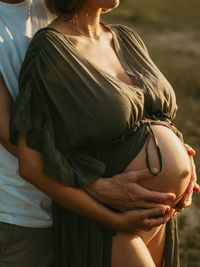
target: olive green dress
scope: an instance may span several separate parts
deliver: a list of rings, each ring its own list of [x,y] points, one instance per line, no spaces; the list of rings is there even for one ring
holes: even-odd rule
[[[35,35],[31,43],[21,70],[19,81],[20,92],[12,111],[10,126],[11,143],[16,144],[18,131],[26,138],[27,145],[43,154],[43,172],[48,176],[67,186],[83,188],[100,177],[109,177],[122,172],[126,167],[137,155],[152,133],[151,128],[152,123],[167,125],[178,134],[178,132],[171,122],[175,116],[177,109],[176,101],[174,92],[170,85],[151,60],[145,46],[137,34],[126,26],[118,25],[105,25],[112,31],[116,53],[123,67],[135,85],[128,85],[99,68],[82,56],[66,36],[51,28],[42,29]],[[105,228],[97,223],[89,220],[69,211],[55,203],[53,204],[54,217],[55,267],[110,267],[111,257],[112,238],[115,232]],[[178,250],[178,244],[176,219],[172,219],[167,225],[167,237],[163,267],[179,267]],[[155,140],[160,162],[160,172],[162,169],[162,155],[160,155],[159,147]],[[146,152],[147,167],[151,170],[148,160],[148,146]]]

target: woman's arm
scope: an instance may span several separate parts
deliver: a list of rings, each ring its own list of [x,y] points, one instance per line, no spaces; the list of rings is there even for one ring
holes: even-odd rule
[[[19,169],[21,176],[23,177],[42,191],[48,195],[55,201],[66,208],[72,211],[97,222],[109,228],[134,233],[138,230],[151,228],[164,223],[169,220],[174,211],[169,209],[169,207],[165,205],[151,209],[143,210],[135,210],[123,213],[115,213],[96,201],[85,192],[84,190],[65,186],[44,175],[42,170],[43,164],[42,154],[26,146],[26,142],[25,137],[19,136],[18,141],[18,147]]]

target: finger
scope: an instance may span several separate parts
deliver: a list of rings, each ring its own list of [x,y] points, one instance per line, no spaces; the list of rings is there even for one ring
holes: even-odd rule
[[[183,210],[185,207],[185,203],[186,203],[188,198],[188,194],[185,194],[184,196],[178,204],[177,207],[176,207],[179,212]]]
[[[187,196],[191,194],[192,193],[196,183],[193,181],[189,184],[189,185],[185,192],[185,196]]]
[[[187,144],[184,144],[185,147],[187,151],[190,156],[194,156],[196,152],[192,147]]]
[[[185,208],[191,206],[192,200],[193,191],[192,193],[184,195],[184,196],[181,201],[180,201],[178,206],[176,207],[181,209],[179,210],[181,211]]]
[[[194,186],[193,187],[193,183],[190,183],[190,184],[185,192],[183,196],[177,204],[176,207],[176,211],[180,212],[181,211],[186,207],[188,200],[188,199],[192,198]]]
[[[192,170],[192,174],[191,175],[195,182],[197,181],[196,167],[195,162],[194,164],[194,160],[191,156],[190,160],[191,159]]]
[[[191,206],[192,202],[192,196],[190,196],[183,201],[185,202],[183,202],[177,207],[179,212],[181,212],[186,208]]]
[[[194,178],[193,174],[192,174],[189,184],[185,192],[185,194],[189,194],[193,191],[194,185],[195,187],[196,182]]]
[[[175,210],[174,209],[170,209],[169,212],[167,212],[164,216],[155,218],[147,218],[143,220],[143,224],[145,228],[150,228],[150,229],[157,226],[161,226],[160,225],[165,223],[168,222],[175,212]]]
[[[149,201],[144,201],[140,200],[137,205],[137,203],[134,203],[134,208],[137,207],[137,208],[146,209],[151,209],[157,207],[162,207],[166,205],[168,205],[168,203],[160,203]]]
[[[193,191],[197,193],[200,193],[200,186],[196,183],[194,186]]]
[[[192,204],[192,197],[190,197],[185,204],[185,208],[190,207]]]
[[[144,201],[140,200],[137,205],[137,203],[134,203],[134,207],[137,206],[137,208],[146,209],[151,209],[151,208],[163,206],[163,204],[167,204],[165,203],[160,203],[149,201]]]
[[[164,206],[163,204],[163,206],[151,208],[152,209],[142,209],[140,214],[141,218],[141,219],[145,219],[155,217],[163,216],[167,211],[168,209],[169,211],[170,207],[166,205]]]
[[[143,193],[143,199],[154,202],[162,204],[168,203],[166,202],[170,201],[170,202],[176,199],[176,195],[173,193],[166,193],[154,191],[152,191],[145,189],[145,191]]]
[[[145,169],[143,169],[131,171],[124,172],[115,176],[116,178],[116,176],[121,179],[126,179],[131,182],[135,182],[142,179],[151,178],[153,176],[146,167]]]
[[[134,171],[131,171],[127,172],[129,173],[129,179],[133,179],[134,182],[137,181],[144,179],[147,179],[152,177],[154,175],[152,174],[151,174],[147,168],[143,169]],[[152,168],[153,173],[158,173],[158,169],[156,168]]]

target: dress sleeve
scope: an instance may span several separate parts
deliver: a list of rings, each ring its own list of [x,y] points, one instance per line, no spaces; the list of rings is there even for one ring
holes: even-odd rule
[[[49,83],[45,83],[45,71],[46,71],[44,62],[50,62],[50,57],[51,53],[48,54],[48,59],[39,52],[37,44],[33,42],[30,46],[20,73],[19,84],[20,92],[12,109],[10,123],[10,140],[12,144],[17,145],[18,132],[26,139],[26,143],[28,147],[41,153],[43,157],[43,170],[44,174],[67,186],[78,187],[84,187],[89,183],[93,182],[103,175],[105,168],[105,164],[89,155],[87,152],[82,150],[74,152],[65,152],[65,153],[58,148],[57,141],[58,136],[55,137],[55,127],[52,118],[51,106],[48,102],[45,87]],[[39,47],[43,47],[41,43]],[[67,151],[67,146],[65,150]]]
[[[130,41],[128,42],[132,43],[147,56],[149,57],[149,53],[147,48],[143,41],[137,32],[136,32],[131,28],[124,25],[118,25],[118,30],[122,32],[122,33],[126,35],[126,38]]]

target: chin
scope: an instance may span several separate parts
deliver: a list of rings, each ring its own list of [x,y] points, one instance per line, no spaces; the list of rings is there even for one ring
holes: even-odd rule
[[[107,4],[107,6],[102,8],[102,12],[101,10],[102,13],[107,13],[111,11],[112,9],[117,8],[119,4],[119,0],[111,0],[113,1],[108,1]]]
[[[118,7],[118,6],[120,2],[119,0],[107,0],[107,4],[109,5],[108,9],[110,9]]]

